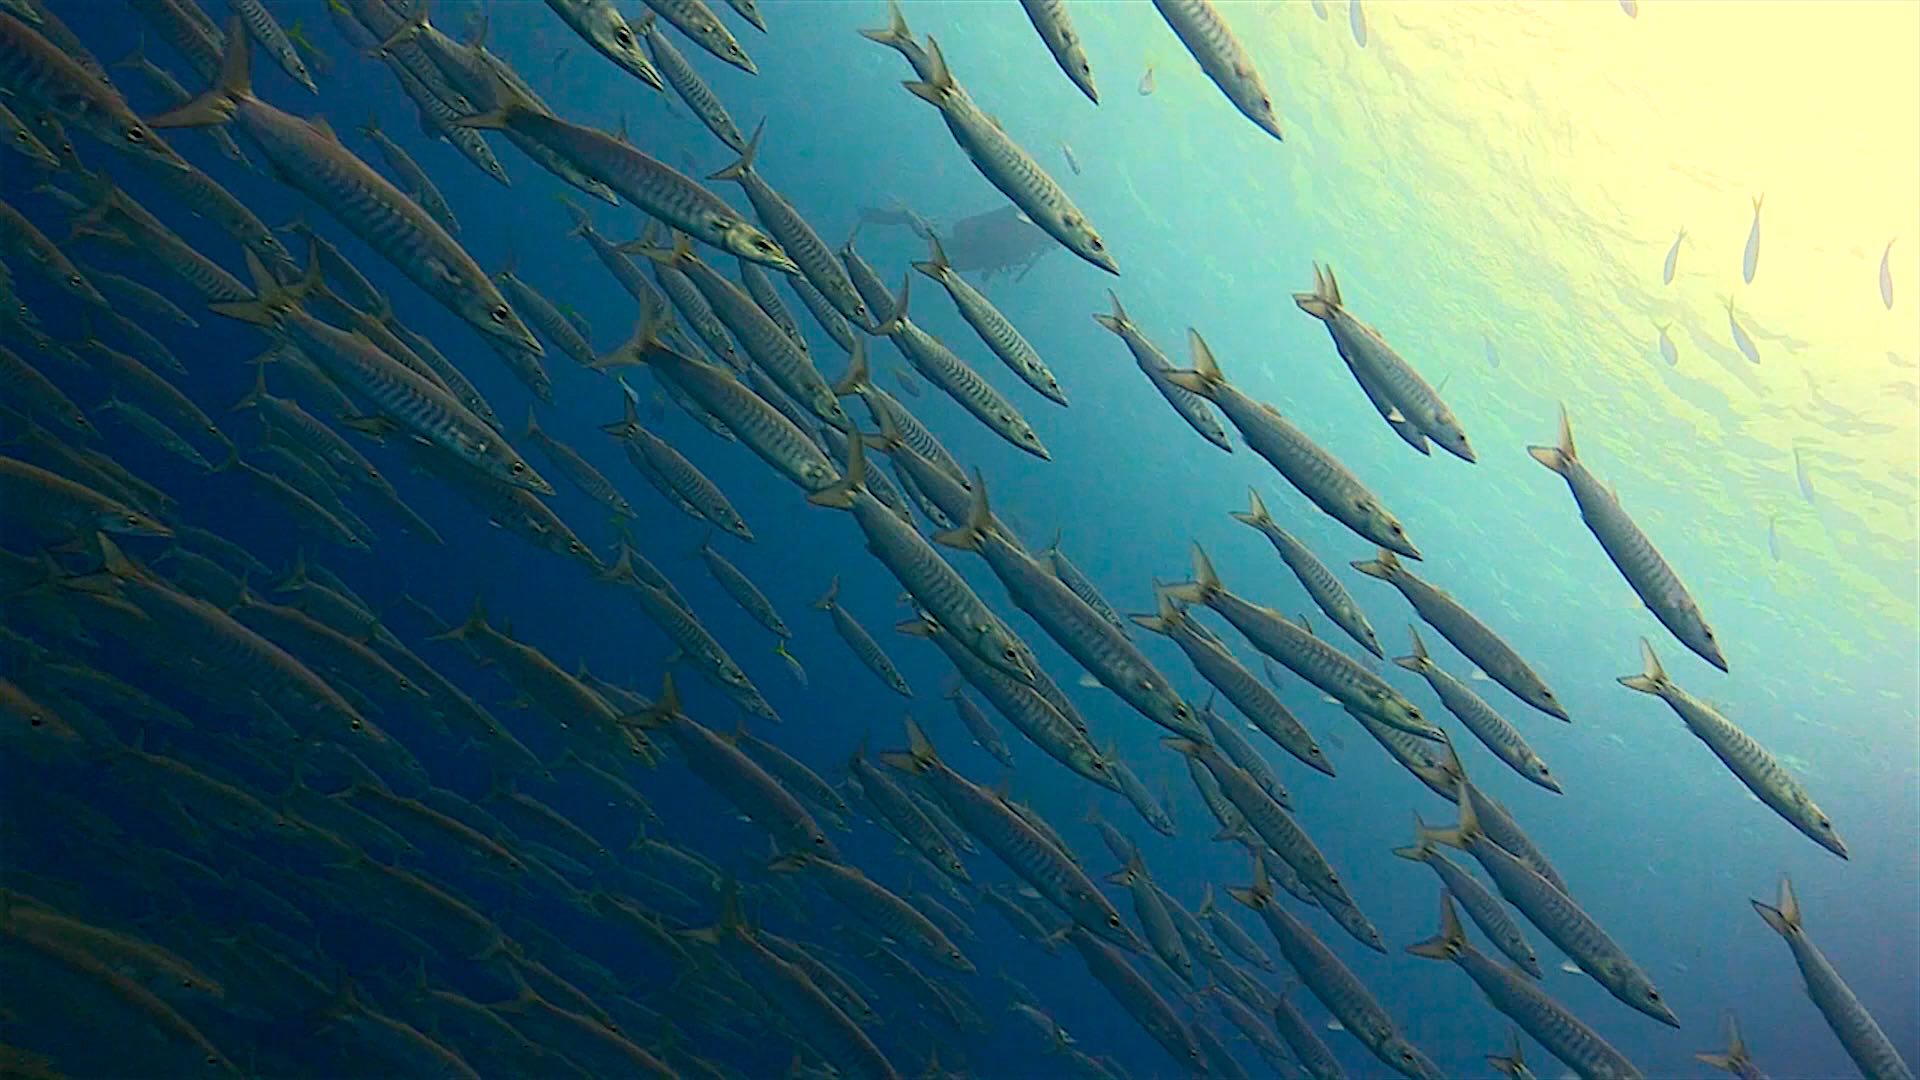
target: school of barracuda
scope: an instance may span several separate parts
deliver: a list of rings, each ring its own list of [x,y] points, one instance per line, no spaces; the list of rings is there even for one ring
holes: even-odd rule
[[[1418,508],[1388,509],[1315,418],[1247,395],[1193,327],[1183,367],[1131,320],[1115,292],[1088,302],[1178,419],[1166,432],[1261,458],[1276,472],[1233,517],[1263,535],[1334,631],[1243,598],[1196,543],[1188,581],[1154,584],[1151,614],[1122,614],[1054,541],[1044,550],[993,511],[994,478],[956,457],[910,405],[928,386],[1033,459],[1053,458],[1027,411],[1061,426],[1072,388],[910,210],[930,249],[899,277],[826,240],[755,162],[766,131],[744,132],[700,71],[709,60],[758,73],[737,28],[771,36],[801,5],[743,0],[545,0],[552,16],[639,94],[672,93],[735,161],[702,180],[647,153],[646,140],[569,121],[485,42],[436,27],[427,0],[325,0],[337,57],[259,0],[0,1],[0,154],[35,201],[0,205],[0,614],[0,743],[8,791],[0,866],[0,1075],[971,1077],[969,1037],[1017,1016],[1034,1076],[1341,1076],[1357,1062],[1417,1079],[1444,1074],[1328,943],[1454,962],[1516,1032],[1486,1068],[1531,1077],[1520,1035],[1582,1078],[1643,1075],[1542,979],[1552,952],[1651,1022],[1717,1031],[1717,1018],[1678,1015],[1608,930],[1630,913],[1589,909],[1455,751],[1450,716],[1490,753],[1475,759],[1558,795],[1562,784],[1524,735],[1534,712],[1576,723],[1516,644],[1512,618],[1485,620],[1416,570]],[[661,683],[633,689],[564,663],[570,642],[522,640],[482,595],[466,614],[360,592],[327,566],[328,552],[453,543],[474,521],[429,520],[390,479],[404,472],[468,501],[483,519],[603,582],[600,621],[645,616],[672,644]],[[377,166],[302,109],[351,63],[386,70],[430,137],[504,185],[530,161],[573,191],[575,230],[635,307],[618,345],[540,287],[532,258],[488,274],[461,244],[499,208],[449,203],[402,133],[364,124]],[[1768,811],[1843,860],[1850,850],[1793,771],[1662,666],[1675,643],[1734,678],[1744,663],[1612,488],[1581,461],[1565,409],[1554,442],[1527,451],[1565,482],[1600,548],[1674,642],[1642,640],[1626,687],[1661,699]],[[1378,799],[1415,830],[1398,855],[1438,874],[1436,936],[1377,926],[1305,827],[1335,765],[1277,694],[1276,663],[1361,725],[1441,803]],[[864,36],[898,52],[965,159],[1039,231],[1109,275],[1147,254],[1114,251],[1065,190],[984,104],[1058,78],[1037,64],[1027,87],[970,86],[891,0]],[[732,655],[763,644],[720,637],[643,552],[651,520],[678,512],[706,533],[696,557],[805,685],[804,649],[838,637],[873,682],[808,690],[890,719],[911,698],[920,716],[872,725],[874,743],[820,754]],[[1466,467],[1487,452],[1417,366],[1344,302],[1334,268],[1317,264],[1297,307],[1323,324],[1359,390],[1423,468]],[[844,607],[841,576],[817,582],[816,612],[783,612],[728,553],[779,541],[775,514],[807,504],[847,524],[840,574],[891,577],[912,612],[897,630],[935,644],[953,671],[941,687],[909,684],[881,612]],[[1079,964],[1167,1055],[1130,1069],[1048,1015],[1050,994],[983,971],[969,952],[986,907],[1036,950]],[[1077,785],[1158,833],[1244,847],[1246,876],[1189,897],[1162,888],[1129,828],[1089,810],[1115,872],[1006,789],[1015,781]],[[1060,681],[1105,694],[1152,723],[1218,821],[1179,824],[1022,639],[1036,628],[1083,670]],[[1812,1001],[1864,1076],[1911,1077],[1898,1052],[1820,949],[1784,875],[1776,902],[1752,904],[1789,947]],[[1283,139],[1279,115],[1225,3],[1153,0],[1158,15],[1259,138]],[[275,567],[194,519],[195,492],[151,484],[148,455],[176,457],[296,537]],[[764,840],[765,850],[717,851],[673,834],[649,804],[656,777],[683,767]],[[537,419],[560,358],[598,375],[603,428],[661,500],[601,471],[572,442],[604,437]],[[222,317],[257,335],[253,389],[237,402],[192,400],[174,382],[200,364],[190,331]],[[1287,524],[1324,513],[1376,555],[1351,565],[1406,599],[1408,681],[1386,679],[1388,590],[1348,586]],[[407,326],[353,260],[382,259],[473,333],[437,342]],[[913,320],[915,273],[936,283],[1011,379],[988,376]],[[1066,0],[1020,0],[1060,72],[1096,107],[1098,85]],[[715,439],[736,443],[804,496],[776,510],[702,467]],[[105,65],[82,44],[96,16],[138,21],[143,48]],[[275,182],[304,196],[304,217],[274,228],[243,200]],[[498,359],[533,402],[488,401],[469,373]],[[1737,1029],[1701,1062],[1746,1078],[1763,1075]],[[608,515],[620,532],[610,553],[560,517],[562,504]],[[891,859],[852,860],[835,839],[876,828],[897,840]],[[166,224],[185,213],[214,224],[231,243],[198,249]],[[49,289],[86,313],[72,326],[43,321],[27,298]],[[39,1040],[78,1013],[103,1040]],[[1333,1017],[1338,1051],[1299,1009],[1309,994]],[[1752,281],[1761,239],[1757,199],[1741,272]],[[85,886],[58,873],[77,848],[91,854]],[[1475,681],[1449,673],[1436,636],[1472,664]],[[740,711],[682,697],[697,677]],[[892,351],[903,401],[873,377]],[[1759,362],[1729,300],[1732,339]]]

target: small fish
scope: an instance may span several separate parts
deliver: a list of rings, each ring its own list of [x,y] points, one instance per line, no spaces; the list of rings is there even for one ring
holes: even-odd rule
[[[1311,8],[1316,17],[1323,21],[1328,19],[1328,12],[1323,0],[1311,0]]]
[[[1768,548],[1772,559],[1776,562],[1781,561],[1781,551],[1777,531],[1777,518],[1770,516],[1768,528]]]
[[[1816,505],[1816,498],[1814,489],[1802,455],[1797,445],[1792,448],[1797,485],[1803,497],[1809,505]]]
[[[784,639],[775,642],[774,652],[787,663],[790,673],[802,687],[806,687],[810,684],[807,673],[802,663],[786,649],[786,643]]]
[[[1143,97],[1152,95],[1156,89],[1153,65],[1148,65],[1139,80],[1137,90],[1138,95]]]
[[[1753,198],[1754,216],[1744,250],[1742,268],[1744,282],[1749,284],[1753,281],[1757,267],[1760,245],[1760,213],[1765,194]]]
[[[1665,258],[1663,266],[1663,284],[1671,284],[1675,275],[1678,258],[1682,244],[1687,236],[1687,230],[1683,226],[1675,237]]]
[[[1350,28],[1355,41],[1363,49],[1368,43],[1368,32],[1363,11],[1360,0],[1349,0],[1349,14]]]
[[[1730,332],[1736,346],[1749,362],[1756,365],[1760,364],[1760,357],[1754,342],[1737,320],[1735,313],[1733,299],[1729,296],[1727,302]]]
[[[1889,263],[1891,250],[1895,240],[1889,240],[1880,263],[1879,272],[1879,289],[1881,298],[1885,307],[1890,311],[1893,306],[1893,286]],[[1068,158],[1071,162],[1071,153]],[[1079,171],[1076,165],[1075,172]]]
[[[1669,335],[1670,323],[1659,324],[1659,347],[1662,357],[1669,367],[1676,367],[1678,361],[1677,348]]]
[[[1063,141],[1059,145],[1072,172],[1076,175],[1080,175],[1083,170],[1071,145]],[[1882,272],[1882,290],[1884,295],[1889,297],[1888,303],[1891,307],[1890,292],[1890,281],[1886,275],[1885,263],[1883,259]]]
[[[1620,6],[1623,12],[1630,18],[1637,18],[1637,0],[1619,0]]]
[[[1489,367],[1496,369],[1500,367],[1500,360],[1494,344],[1489,337],[1483,335],[1484,353]]]

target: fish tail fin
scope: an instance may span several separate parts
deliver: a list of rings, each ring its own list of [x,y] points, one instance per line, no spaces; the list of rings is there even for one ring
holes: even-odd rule
[[[265,377],[266,365],[256,366],[256,379],[249,391],[229,408],[228,412],[236,412],[256,407],[268,396]]]
[[[1539,463],[1564,476],[1570,463],[1577,460],[1567,411],[1563,402],[1559,411],[1558,445],[1553,447],[1530,446],[1527,452]]]
[[[1750,901],[1769,926],[1784,937],[1789,937],[1801,929],[1801,913],[1789,878],[1783,874],[1780,881],[1777,905],[1769,905],[1757,900]]]
[[[1454,909],[1451,892],[1443,887],[1441,891],[1441,926],[1439,932],[1433,937],[1407,947],[1409,954],[1425,958],[1442,960],[1449,959],[1465,951],[1467,942],[1463,928]]]
[[[542,433],[542,429],[538,426],[537,417],[533,406],[530,402],[528,408],[527,421],[521,437],[526,438],[533,438]]]
[[[1190,603],[1203,603],[1224,590],[1209,558],[1200,544],[1196,542],[1193,546],[1192,553],[1194,579],[1188,583],[1166,587],[1163,592],[1171,598]]]
[[[490,629],[487,619],[487,613],[484,598],[476,595],[473,606],[466,620],[462,623],[430,636],[425,640],[432,641],[446,640],[463,641],[472,634]]]
[[[1258,528],[1263,528],[1274,523],[1272,518],[1257,490],[1250,486],[1248,490],[1249,498],[1249,510],[1245,512],[1233,512],[1231,516],[1242,523]]]
[[[1617,679],[1624,686],[1645,693],[1660,695],[1671,683],[1647,639],[1643,637],[1641,643],[1643,670],[1640,675],[1624,676]]]
[[[832,387],[833,392],[838,396],[845,396],[853,394],[863,394],[872,388],[870,367],[866,354],[865,341],[856,336],[853,349],[850,354],[848,369]],[[884,436],[887,422],[883,417],[882,423]]]
[[[1419,672],[1430,664],[1430,657],[1416,628],[1410,623],[1408,627],[1413,652],[1407,656],[1395,658],[1393,663],[1407,670]]]
[[[889,0],[889,25],[884,28],[859,30],[860,35],[870,40],[894,48],[914,44],[914,39],[898,0]]]
[[[826,592],[811,604],[812,608],[820,610],[830,610],[837,602],[837,597],[839,589],[839,578],[836,574],[831,580]]]
[[[764,116],[754,130],[739,158],[732,164],[709,175],[707,179],[711,181],[738,180],[744,178],[752,169],[766,125]]]
[[[1169,748],[1189,758],[1198,758],[1204,753],[1204,745],[1196,740],[1181,738],[1166,738],[1161,741]]]
[[[1317,262],[1314,266],[1314,287],[1311,293],[1293,293],[1293,299],[1301,309],[1323,321],[1331,321],[1340,304],[1337,286],[1333,281],[1330,266],[1324,270]]]
[[[1719,1070],[1738,1074],[1742,1066],[1750,1064],[1751,1059],[1743,1041],[1735,1014],[1731,1010],[1727,1014],[1727,1022],[1729,1045],[1724,1053],[1713,1053],[1703,1052],[1695,1054],[1695,1060]]]
[[[1355,561],[1349,564],[1357,571],[1379,579],[1391,581],[1400,568],[1397,558],[1394,553],[1386,549],[1380,549],[1374,560]]]
[[[978,552],[984,548],[986,536],[993,526],[984,477],[976,468],[972,489],[967,522],[961,526],[935,534],[934,541],[945,546]]]
[[[1532,1075],[1524,1060],[1522,1046],[1517,1029],[1509,1028],[1509,1050],[1507,1055],[1487,1055],[1486,1060],[1496,1071],[1508,1076]]]
[[[1111,314],[1094,313],[1092,317],[1102,327],[1116,334],[1121,334],[1133,324],[1115,292],[1108,290],[1108,296],[1113,308]]]
[[[177,108],[147,121],[148,126],[157,129],[223,125],[233,120],[239,98],[251,97],[250,57],[250,39],[237,15],[226,26],[226,47],[217,81],[210,89]]]
[[[911,773],[924,773],[940,761],[936,749],[916,722],[909,716],[904,719],[909,742],[909,750],[905,752],[884,752],[879,755],[881,761],[890,766]]]
[[[618,723],[639,727],[643,729],[664,727],[671,723],[673,718],[682,714],[682,706],[671,672],[663,674],[663,689],[652,707],[618,717]]]
[[[1425,862],[1432,858],[1435,853],[1433,847],[1435,830],[1428,826],[1416,811],[1414,818],[1416,837],[1413,845],[1393,849],[1393,854],[1402,858],[1418,862]]]
[[[124,580],[138,576],[139,570],[117,545],[104,534],[95,534],[101,552],[104,570],[115,579]]]
[[[142,30],[137,36],[134,48],[128,53],[116,60],[111,62],[109,66],[113,68],[133,69],[143,67],[146,61],[144,50],[145,42],[145,34]]]
[[[893,311],[890,317],[876,326],[874,332],[875,336],[889,336],[899,331],[907,320],[911,291],[911,272],[903,274],[902,286],[893,299]]]
[[[1229,887],[1227,891],[1232,898],[1250,908],[1257,910],[1265,907],[1273,901],[1273,891],[1263,856],[1256,854],[1253,861],[1254,865],[1253,881],[1250,885],[1242,887]]]
[[[864,436],[848,439],[847,466],[844,475],[832,484],[808,496],[808,501],[814,505],[850,510],[854,504],[855,493],[864,487],[867,466]]]
[[[913,268],[931,278],[939,281],[944,273],[951,269],[951,265],[936,235],[929,234],[927,238],[930,246],[929,260],[912,263]]]
[[[429,4],[422,3],[410,14],[405,17],[399,27],[372,49],[368,51],[373,59],[380,59],[396,45],[412,39],[424,31],[428,26]]]
[[[1204,887],[1203,898],[1195,914],[1203,918],[1214,914],[1216,910],[1216,895],[1212,885],[1209,881]]]

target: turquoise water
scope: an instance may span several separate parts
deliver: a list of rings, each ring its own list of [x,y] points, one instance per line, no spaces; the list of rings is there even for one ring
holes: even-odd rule
[[[1684,1026],[1673,1032],[1621,1007],[1528,927],[1552,994],[1653,1076],[1709,1075],[1692,1054],[1722,1047],[1721,1014],[1737,1010],[1755,1060],[1773,1076],[1848,1076],[1849,1062],[1802,991],[1786,947],[1747,906],[1791,875],[1812,936],[1910,1061],[1920,1043],[1916,998],[1915,447],[1917,75],[1912,9],[1569,5],[1557,9],[1368,5],[1363,48],[1342,5],[1221,5],[1263,72],[1288,138],[1276,144],[1231,109],[1146,4],[1073,5],[1102,93],[1098,108],[1077,95],[1013,5],[911,4],[912,29],[936,36],[958,79],[1074,195],[1123,267],[1115,280],[1060,250],[979,284],[1057,373],[1072,405],[1053,407],[999,366],[930,281],[915,277],[912,314],[1016,402],[1052,452],[1043,463],[1002,442],[932,389],[902,400],[988,485],[996,513],[1036,549],[1054,535],[1122,613],[1151,610],[1153,582],[1184,579],[1197,541],[1233,590],[1338,637],[1260,536],[1229,518],[1255,487],[1278,519],[1338,570],[1393,656],[1406,653],[1408,607],[1388,586],[1344,569],[1370,547],[1295,493],[1242,443],[1227,456],[1185,427],[1091,314],[1110,310],[1106,289],[1178,364],[1196,327],[1236,387],[1273,404],[1349,465],[1405,523],[1426,558],[1415,568],[1497,629],[1558,693],[1574,723],[1562,726],[1475,680],[1560,777],[1562,796],[1523,783],[1455,729],[1465,766],[1545,850],[1582,904],[1657,983]],[[902,703],[856,665],[812,602],[838,574],[842,601],[880,640],[916,691],[908,707],[958,770],[1021,797],[1062,832],[1096,878],[1115,868],[1082,816],[1091,804],[1136,839],[1159,883],[1188,907],[1250,875],[1242,849],[1223,842],[1161,731],[1082,675],[968,553],[949,558],[1035,649],[1094,731],[1171,803],[1179,835],[1168,838],[1007,731],[1018,766],[1009,773],[967,741],[939,693],[952,673],[938,650],[890,630],[910,613],[856,529],[662,401],[644,371],[627,372],[656,428],[726,490],[759,542],[716,541],[793,626],[806,687],[697,561],[703,526],[669,508],[596,429],[620,412],[620,390],[548,349],[555,402],[536,406],[541,426],[588,456],[640,509],[631,534],[784,717],[753,729],[836,782],[853,748],[903,746]],[[414,972],[484,1004],[512,996],[512,981],[327,871],[306,850],[155,813],[133,772],[83,752],[34,767],[9,750],[8,883],[77,916],[161,942],[228,985],[225,1003],[190,1000],[180,1010],[236,1065],[276,1075],[403,1075],[420,1060],[329,1018],[325,988],[346,973],[371,1007],[439,1038],[483,1075],[524,1073],[484,1037],[463,1042],[410,995]],[[299,551],[340,573],[399,636],[547,757],[580,738],[513,704],[515,689],[431,634],[404,594],[455,620],[474,601],[556,662],[655,694],[672,647],[626,595],[489,524],[390,446],[363,445],[447,543],[429,547],[374,512],[372,553],[321,548],[232,474],[202,475],[107,420],[107,450],[180,500],[179,519],[231,536],[279,570]],[[767,122],[758,168],[834,244],[852,233],[864,210],[904,204],[941,227],[1003,206],[927,107],[899,87],[908,65],[854,32],[884,22],[879,4],[767,4],[767,36],[722,13],[761,69],[751,78],[680,44],[743,127]],[[1295,906],[1447,1075],[1484,1075],[1509,1026],[1461,973],[1402,952],[1438,926],[1433,875],[1389,854],[1451,813],[1302,680],[1283,674],[1280,691],[1338,768],[1331,780],[1270,752],[1309,831],[1388,943],[1381,957]],[[983,1077],[1063,1076],[1069,1065],[1007,1011],[1012,975],[1092,1053],[1138,1076],[1180,1074],[1066,948],[1051,957],[981,908],[963,945],[978,973],[946,978],[985,1021],[958,1029],[856,954],[837,906],[802,885],[797,904],[752,894],[769,929],[830,948],[884,1002],[875,1040],[904,1075],[938,1061]],[[352,128],[371,113],[429,170],[462,222],[461,243],[489,271],[504,264],[584,317],[603,352],[627,337],[635,307],[568,228],[560,183],[496,138],[514,187],[500,188],[421,132],[383,67],[350,55],[317,3],[270,4],[333,58],[313,99],[255,58],[263,98],[333,124],[350,150],[377,159]],[[701,976],[548,891],[513,889],[454,851],[409,860],[599,1001],[637,1044],[753,1076],[783,1075],[794,1041],[750,1000],[694,997]],[[686,113],[592,55],[541,3],[435,4],[433,21],[451,32],[484,11],[488,41],[567,119],[613,131],[693,176],[723,168],[733,156]],[[1582,453],[1686,581],[1723,642],[1731,673],[1713,671],[1664,633],[1605,559],[1557,479],[1524,452],[1551,440],[1564,403]],[[1318,323],[1293,305],[1317,260],[1337,270],[1346,302],[1441,389],[1479,450],[1479,464],[1413,455],[1374,415]],[[304,213],[476,382],[514,434],[531,399],[474,336],[312,204],[185,132],[169,139],[272,224]],[[1619,687],[1644,635],[1681,686],[1718,707],[1798,775],[1848,842],[1847,862],[1820,851],[1751,797],[1661,703]],[[238,721],[192,682],[111,648],[82,654],[182,710],[191,729],[101,709],[112,732],[274,796],[304,748],[231,742]],[[17,994],[0,998],[0,1038],[77,1075],[188,1075],[194,1050],[98,987],[99,1007],[151,1057],[91,1045],[90,1026]],[[661,815],[645,832],[703,853],[762,891],[766,839],[673,760],[625,773]],[[598,802],[562,779],[517,778],[611,849],[576,886],[622,892],[690,927],[718,918],[715,895],[678,910],[631,877],[636,814]],[[251,383],[259,333],[206,315],[197,330],[150,326],[192,369],[178,383],[245,446],[255,422],[219,412]],[[505,759],[433,734],[402,710],[379,716],[439,787],[479,801]],[[82,141],[81,152],[232,273],[240,252],[125,162]],[[833,838],[851,863],[904,896],[929,887],[883,832],[864,820]],[[146,24],[119,6],[53,5],[99,57],[121,56]],[[227,940],[253,924],[309,949],[280,957],[321,986],[236,962]],[[867,223],[858,248],[893,284],[926,249],[911,229]],[[63,214],[13,156],[3,191],[51,237],[64,237]],[[597,551],[615,538],[604,511],[565,486],[549,503]],[[81,312],[13,266],[52,334],[77,341]],[[1197,705],[1207,687],[1168,642],[1135,632],[1150,659]],[[724,732],[740,713],[681,664],[688,712]],[[97,378],[50,360],[39,367],[85,407],[105,397]],[[193,299],[131,256],[94,246],[86,258]],[[1385,1074],[1353,1037],[1320,1030],[1352,1076]],[[1753,196],[1766,191],[1756,280],[1739,277]],[[845,360],[787,294],[822,372],[836,378]],[[639,211],[594,204],[597,227],[617,241],[640,233]],[[1432,714],[1441,710],[1420,680],[1387,664],[1384,677]],[[1750,366],[1729,339],[1727,295],[1763,357]],[[167,873],[155,849],[195,859],[219,881]],[[1882,307],[1874,275],[1889,236],[1894,304]],[[1470,680],[1471,664],[1423,631],[1441,666]],[[875,372],[890,390],[899,355],[874,338]],[[966,859],[976,881],[1010,880],[985,852]],[[1678,275],[1663,285],[1660,261],[1684,224]],[[193,86],[192,70],[156,41],[149,51]],[[163,106],[128,76],[128,98],[146,115]],[[1320,1029],[1328,1014],[1298,988],[1290,996]],[[1244,1068],[1273,1074],[1244,1041],[1232,1043]],[[1230,904],[1238,921],[1273,951],[1254,913]],[[1668,368],[1656,344],[1666,322],[1679,352]],[[381,771],[399,794],[418,795],[418,779]],[[1209,616],[1250,667],[1260,656]],[[1562,1069],[1528,1043],[1541,1076]]]

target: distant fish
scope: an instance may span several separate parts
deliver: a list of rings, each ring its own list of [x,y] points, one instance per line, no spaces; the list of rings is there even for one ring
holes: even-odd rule
[[[1141,96],[1151,96],[1155,90],[1154,68],[1148,64],[1137,85],[1137,93]]]
[[[1070,144],[1062,141],[1060,147],[1066,160],[1074,174],[1079,176],[1082,172],[1082,168]],[[1883,293],[1890,289],[1890,285],[1883,284]],[[1882,280],[1886,282],[1884,262]]]
[[[785,640],[783,639],[775,643],[774,652],[785,661],[791,674],[802,687],[809,686],[808,676],[800,661],[787,650]]]
[[[1751,284],[1756,271],[1760,245],[1760,212],[1764,198],[1764,194],[1753,199],[1754,215],[1744,252],[1742,268],[1744,282]]]
[[[1489,366],[1497,369],[1500,365],[1500,359],[1495,347],[1490,338],[1483,334],[1483,340],[1485,357]]]
[[[1678,362],[1677,349],[1668,333],[1671,323],[1659,325],[1659,346],[1662,357],[1669,367],[1676,367]]]
[[[1893,288],[1889,262],[1891,249],[1894,241],[1890,239],[1883,254],[1879,269],[1879,289],[1881,298],[1885,307],[1891,311],[1893,305]]]
[[[1621,9],[1630,18],[1637,18],[1637,0],[1619,0]]]
[[[902,391],[915,398],[920,397],[922,392],[920,386],[908,369],[904,368],[894,368],[893,372],[896,382]]]
[[[1727,302],[1730,331],[1736,346],[1749,362],[1756,365],[1760,364],[1760,357],[1753,341],[1736,319],[1733,300],[1729,295]]]
[[[1323,21],[1328,19],[1328,13],[1325,4],[1322,0],[1311,0],[1311,6],[1315,16]]]
[[[1368,44],[1368,33],[1364,15],[1360,0],[1349,0],[1349,18],[1351,31],[1357,44],[1363,48]]]
[[[1802,455],[1797,445],[1792,448],[1796,478],[1800,492],[1809,505],[1814,505],[1816,501],[1815,492]]]
[[[1663,266],[1663,284],[1670,284],[1674,278],[1676,270],[1678,256],[1682,245],[1687,235],[1687,230],[1683,226],[1675,237],[1665,258]]]
[[[1776,562],[1781,561],[1781,552],[1777,532],[1777,518],[1770,516],[1768,528],[1768,548],[1772,559]]]

